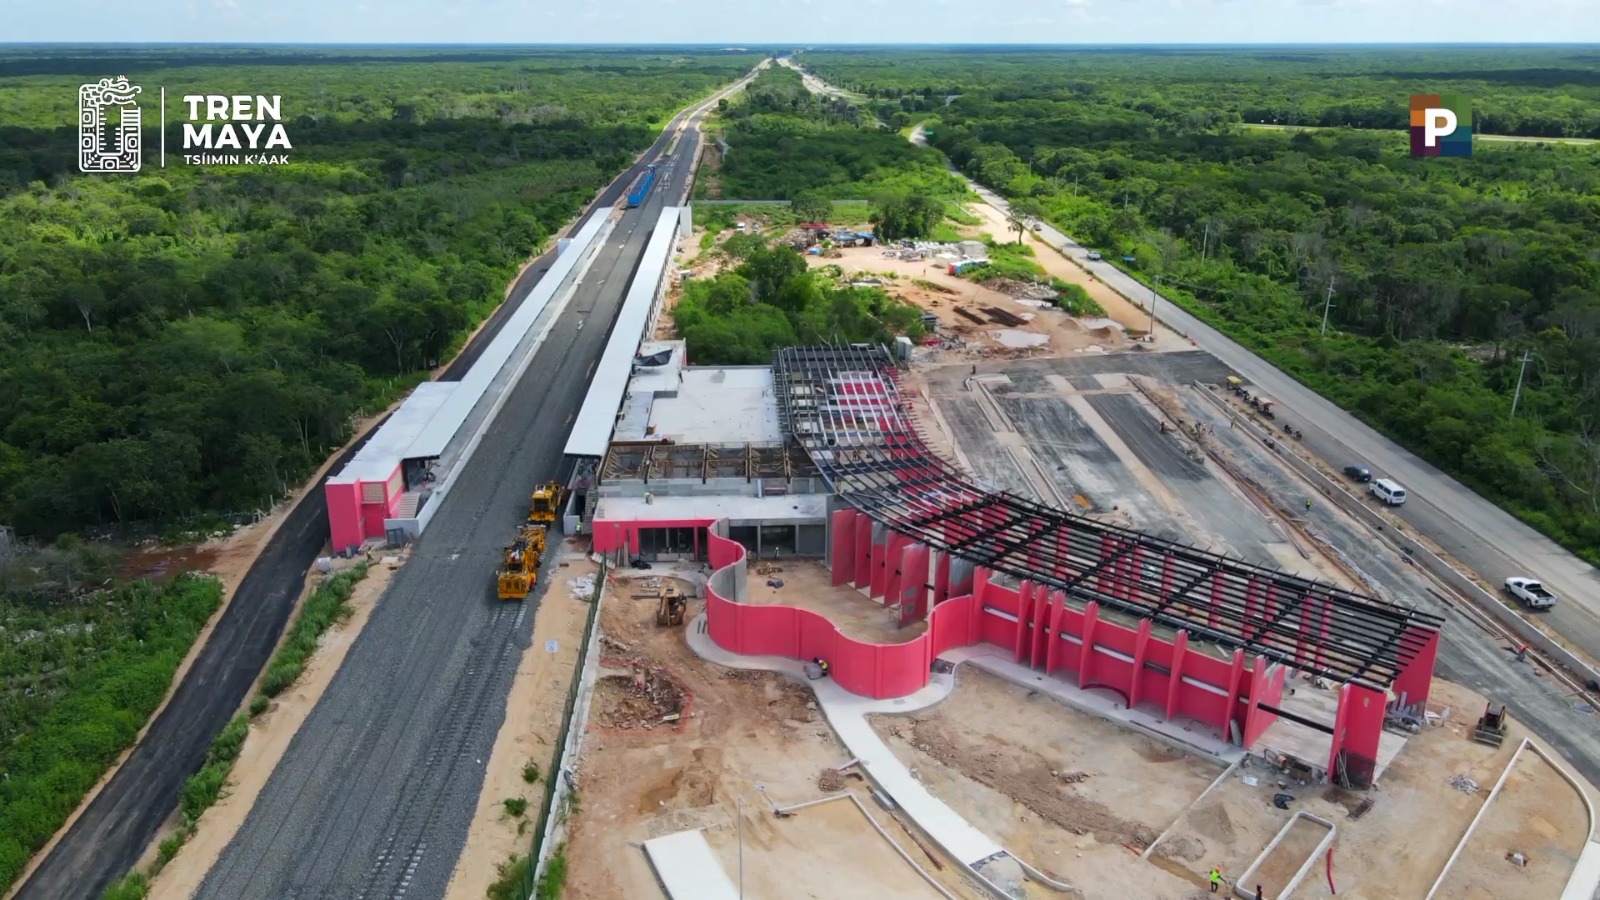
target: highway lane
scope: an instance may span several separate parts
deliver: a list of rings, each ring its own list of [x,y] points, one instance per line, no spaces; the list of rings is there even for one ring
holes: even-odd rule
[[[356,641],[325,694],[292,742],[244,824],[198,892],[201,898],[325,898],[442,896],[464,840],[517,661],[527,646],[540,596],[520,604],[494,600],[493,581],[499,552],[525,514],[531,485],[557,475],[568,430],[584,398],[589,367],[598,361],[651,228],[663,207],[684,193],[694,141],[662,170],[661,184],[641,208],[623,214],[483,441]]]

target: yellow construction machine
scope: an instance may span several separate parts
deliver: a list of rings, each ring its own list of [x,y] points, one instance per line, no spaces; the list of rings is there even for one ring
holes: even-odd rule
[[[516,541],[505,549],[503,559],[498,578],[498,598],[503,599],[525,600],[536,583],[541,558],[546,548],[546,528],[542,525],[527,525],[520,530]]]
[[[551,524],[555,522],[560,509],[566,499],[566,488],[557,481],[552,480],[535,488],[531,496],[531,504],[528,520],[531,523]]]
[[[675,585],[669,583],[658,590],[658,608],[656,616],[657,627],[666,627],[683,626],[687,602],[686,598],[680,589]]]

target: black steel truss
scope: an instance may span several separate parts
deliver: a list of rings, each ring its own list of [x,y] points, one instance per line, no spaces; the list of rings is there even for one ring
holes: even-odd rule
[[[1005,492],[980,489],[969,476],[926,447],[919,427],[899,393],[896,368],[887,350],[874,344],[785,349],[773,354],[776,392],[785,429],[809,455],[831,488],[851,505],[882,524],[931,547],[1018,578],[1053,587],[1080,604],[1094,599],[1102,606],[1190,633],[1192,637],[1265,657],[1335,680],[1387,687],[1443,625],[1442,617],[1100,521]]]

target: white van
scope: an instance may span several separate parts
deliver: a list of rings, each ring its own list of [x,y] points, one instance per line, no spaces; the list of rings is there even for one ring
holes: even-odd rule
[[[1393,506],[1402,505],[1407,501],[1407,490],[1391,479],[1381,478],[1372,481],[1369,486],[1370,492],[1387,505]]]

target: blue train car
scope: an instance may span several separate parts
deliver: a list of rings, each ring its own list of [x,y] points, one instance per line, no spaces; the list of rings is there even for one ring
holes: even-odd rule
[[[628,191],[626,199],[628,208],[635,208],[640,206],[652,186],[655,176],[655,164],[651,164],[638,177]]]

